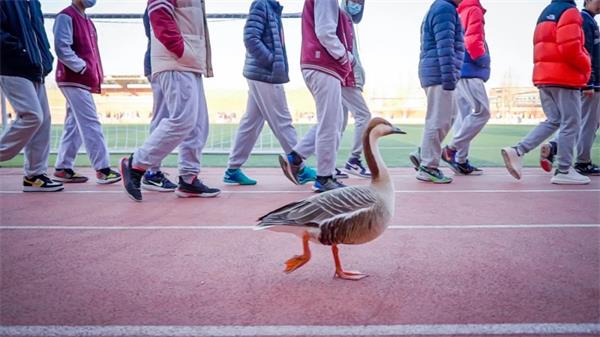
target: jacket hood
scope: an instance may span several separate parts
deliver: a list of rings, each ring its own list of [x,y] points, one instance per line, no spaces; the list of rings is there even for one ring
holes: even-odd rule
[[[349,14],[347,10],[347,6],[348,0],[341,0],[340,6],[343,11],[349,16],[354,24],[359,24],[362,19],[364,11],[364,0],[357,0],[354,2],[359,2],[363,4],[361,11],[357,14],[353,16]]]
[[[458,7],[457,11],[458,10],[460,12],[468,8],[475,7],[481,8],[485,15],[486,9],[481,5],[480,0],[463,0]]]

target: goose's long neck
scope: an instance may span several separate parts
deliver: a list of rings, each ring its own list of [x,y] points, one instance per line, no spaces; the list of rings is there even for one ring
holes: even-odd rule
[[[392,182],[387,168],[380,154],[378,146],[379,135],[375,132],[370,132],[368,136],[364,137],[363,144],[366,162],[372,175],[372,185],[383,187],[384,186],[392,188]]]

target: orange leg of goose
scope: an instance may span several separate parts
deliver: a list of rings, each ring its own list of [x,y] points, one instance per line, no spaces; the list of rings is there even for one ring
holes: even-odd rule
[[[334,277],[338,277],[342,279],[349,280],[356,280],[354,281],[360,280],[368,276],[367,274],[364,274],[357,271],[344,271],[341,265],[338,248],[336,244],[332,244],[332,251],[334,259],[336,271]]]
[[[311,256],[309,245],[309,234],[305,233],[302,238],[303,242],[303,255],[297,255],[291,258],[285,262],[286,267],[284,271],[286,273],[291,273],[305,264],[310,260]]]

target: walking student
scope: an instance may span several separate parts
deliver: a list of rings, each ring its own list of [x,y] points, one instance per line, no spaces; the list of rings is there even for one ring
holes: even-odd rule
[[[86,9],[94,7],[96,0],[73,0],[71,5],[60,12],[55,19],[54,30],[54,45],[58,59],[56,74],[56,82],[67,101],[64,128],[59,147],[53,179],[68,183],[80,183],[87,182],[88,178],[77,173],[73,169],[77,153],[83,142],[92,165],[96,172],[96,183],[101,184],[111,184],[121,180],[120,174],[109,167],[109,154],[92,94],[100,94],[103,74],[95,27],[92,21],[85,13]]]
[[[587,85],[591,74],[591,59],[585,48],[585,39],[582,27],[584,21],[573,0],[552,0],[540,15],[534,34],[534,63],[533,82],[539,89],[542,107],[547,118],[537,126],[515,146],[503,148],[501,152],[507,169],[514,178],[521,179],[523,156],[541,144],[556,131],[559,130],[557,147],[558,165],[550,182],[556,184],[588,184],[591,180],[577,172],[572,166],[574,150],[581,123],[581,89]]]
[[[0,0],[0,49],[2,54],[0,58],[0,88],[10,103],[16,115],[16,119],[5,130],[0,137],[0,162],[12,159],[24,149],[24,167],[23,192],[53,192],[63,190],[63,184],[50,179],[47,175],[50,140],[51,120],[44,79],[52,70],[53,58],[45,31],[40,1]]]

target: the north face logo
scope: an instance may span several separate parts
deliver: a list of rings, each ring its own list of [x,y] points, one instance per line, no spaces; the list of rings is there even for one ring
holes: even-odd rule
[[[553,21],[557,20],[556,19],[556,16],[553,14],[551,14],[547,16],[546,19]]]

